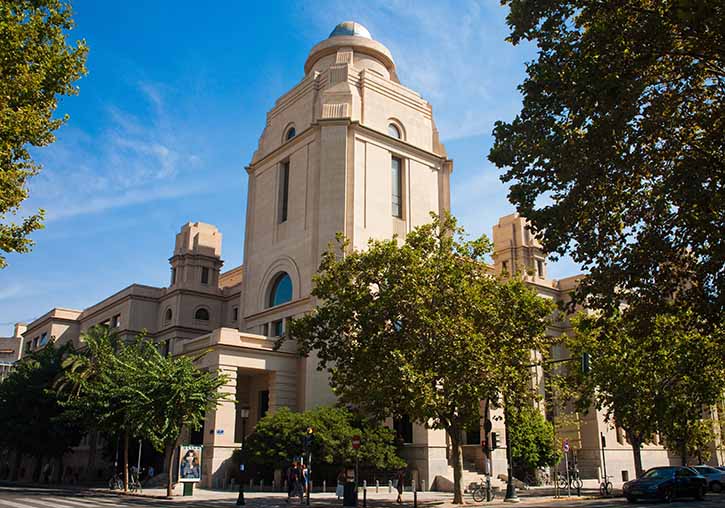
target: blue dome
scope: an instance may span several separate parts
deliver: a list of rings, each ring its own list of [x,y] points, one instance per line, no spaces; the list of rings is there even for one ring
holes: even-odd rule
[[[338,36],[355,36],[372,39],[370,32],[365,27],[359,23],[351,21],[346,21],[337,25],[331,33],[329,37],[330,38]]]

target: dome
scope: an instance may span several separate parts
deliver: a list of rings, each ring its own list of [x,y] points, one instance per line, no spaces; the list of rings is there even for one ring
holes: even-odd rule
[[[346,22],[339,23],[330,34],[329,38],[340,36],[353,36],[362,37],[368,39],[372,39],[370,32],[365,27],[359,23],[351,21],[344,21]]]

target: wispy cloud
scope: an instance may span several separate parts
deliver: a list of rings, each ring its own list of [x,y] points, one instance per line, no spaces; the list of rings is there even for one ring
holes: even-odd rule
[[[523,46],[513,47],[503,39],[508,35],[505,19],[506,10],[493,1],[459,0],[453,1],[431,0],[373,0],[359,4],[319,0],[306,3],[302,16],[314,14],[308,29],[312,38],[324,36],[340,21],[353,19],[366,25],[374,37],[390,49],[396,62],[397,70],[403,84],[419,92],[433,104],[437,124],[444,140],[456,139],[491,133],[495,120],[511,119],[520,107],[520,97],[514,90],[523,75],[524,61],[532,57],[531,48]]]
[[[18,285],[5,286],[7,287],[0,288],[0,300],[8,299],[14,297],[20,293],[22,288]]]
[[[203,187],[196,185],[185,185],[177,179],[183,173],[194,169],[200,165],[201,157],[194,153],[176,129],[164,101],[164,86],[142,81],[136,88],[149,110],[142,118],[112,105],[105,106],[105,128],[97,134],[90,134],[71,125],[64,126],[59,133],[57,142],[41,151],[38,156],[44,166],[43,172],[31,181],[31,199],[24,205],[27,210],[46,208],[48,222],[79,215],[99,213],[105,210],[164,199],[170,199],[206,191]]]

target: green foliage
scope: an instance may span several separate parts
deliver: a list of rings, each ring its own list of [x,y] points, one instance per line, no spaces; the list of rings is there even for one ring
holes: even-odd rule
[[[716,403],[722,393],[722,381],[725,377],[725,361],[722,354],[722,327],[715,333],[702,332],[707,329],[691,310],[671,304],[668,313],[636,319],[636,315],[619,313],[609,316],[581,315],[572,320],[576,334],[569,339],[568,345],[574,356],[586,351],[592,355],[591,371],[586,377],[576,372],[582,396],[581,405],[584,409],[593,401],[598,409],[603,409],[608,420],[614,421],[626,431],[635,453],[635,461],[640,470],[639,447],[650,440],[658,431],[669,446],[679,452],[689,439],[689,431],[701,420],[704,406]]]
[[[530,219],[547,252],[570,256],[590,273],[578,288],[575,302],[587,302],[595,308],[616,310],[624,292],[630,306],[659,306],[676,292],[714,326],[722,322],[725,294],[725,151],[723,136],[725,129],[725,4],[719,0],[557,0],[501,0],[510,10],[507,20],[513,45],[528,40],[538,45],[538,57],[527,65],[527,77],[519,88],[523,95],[523,110],[509,123],[497,122],[494,131],[495,141],[488,158],[505,172],[501,180],[512,183],[509,198],[520,213]]]
[[[517,277],[504,282],[493,277],[485,263],[492,246],[486,237],[469,240],[450,215],[433,216],[433,223],[417,227],[402,243],[398,239],[370,241],[365,251],[354,251],[343,237],[323,255],[312,293],[320,303],[312,312],[293,322],[290,328],[292,338],[297,340],[303,355],[314,351],[320,361],[319,369],[328,369],[332,387],[341,400],[379,418],[407,415],[419,423],[447,431],[453,443],[456,501],[461,502],[460,478],[462,463],[460,459],[462,430],[479,424],[481,399],[497,400],[501,391],[513,396],[525,389],[532,350],[548,351],[550,342],[545,333],[546,319],[552,311],[551,303],[539,297]]]
[[[531,405],[524,405],[520,408],[510,411],[509,429],[512,446],[512,453],[514,464],[520,468],[531,471],[539,467],[556,465],[562,457],[556,438],[553,426],[538,409]]]
[[[269,414],[258,422],[253,433],[247,438],[245,456],[249,463],[282,468],[288,467],[293,457],[302,456],[304,451],[303,439],[309,426],[314,429],[311,449],[314,462],[332,465],[349,465],[354,462],[355,452],[351,447],[352,436],[361,435],[362,445],[359,451],[359,461],[362,467],[367,466],[382,470],[402,467],[406,464],[396,453],[394,442],[395,435],[393,431],[372,421],[367,420],[342,407],[321,407],[303,412],[294,412],[282,407],[273,414]]]
[[[84,41],[78,41],[74,47],[66,42],[67,33],[73,28],[70,3],[62,0],[14,0],[0,2],[0,106],[0,216],[0,252],[28,252],[33,243],[26,236],[42,227],[43,211],[24,219],[18,224],[6,220],[6,215],[17,215],[21,202],[28,197],[27,180],[40,171],[40,165],[33,161],[29,148],[46,146],[54,141],[54,133],[69,117],[53,118],[59,96],[78,94],[72,83],[85,74],[86,46]],[[0,269],[5,265],[5,258],[0,255]]]
[[[70,351],[69,347],[56,348],[52,343],[39,350],[23,358],[0,386],[0,446],[38,458],[58,458],[80,442],[84,431],[82,423],[77,419],[65,414],[59,396],[52,384],[61,373],[63,360]]]
[[[106,327],[91,328],[83,337],[87,349],[71,356],[64,363],[65,375],[61,385],[70,394],[66,404],[68,411],[79,415],[83,414],[96,428],[112,433],[119,433],[149,440],[157,450],[166,452],[168,467],[172,457],[170,451],[178,445],[182,429],[186,427],[195,430],[201,427],[206,413],[229,396],[219,389],[228,381],[226,376],[200,370],[193,363],[201,357],[165,357],[158,350],[155,343],[142,335],[129,345],[121,341]],[[170,476],[167,488],[170,496],[171,482]]]

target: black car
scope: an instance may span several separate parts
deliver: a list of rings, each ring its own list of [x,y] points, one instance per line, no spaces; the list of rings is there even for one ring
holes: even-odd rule
[[[641,478],[627,482],[623,486],[623,493],[629,502],[634,502],[638,499],[645,498],[661,499],[668,502],[678,497],[693,497],[698,500],[702,500],[707,490],[707,479],[692,468],[680,466],[651,467]]]

